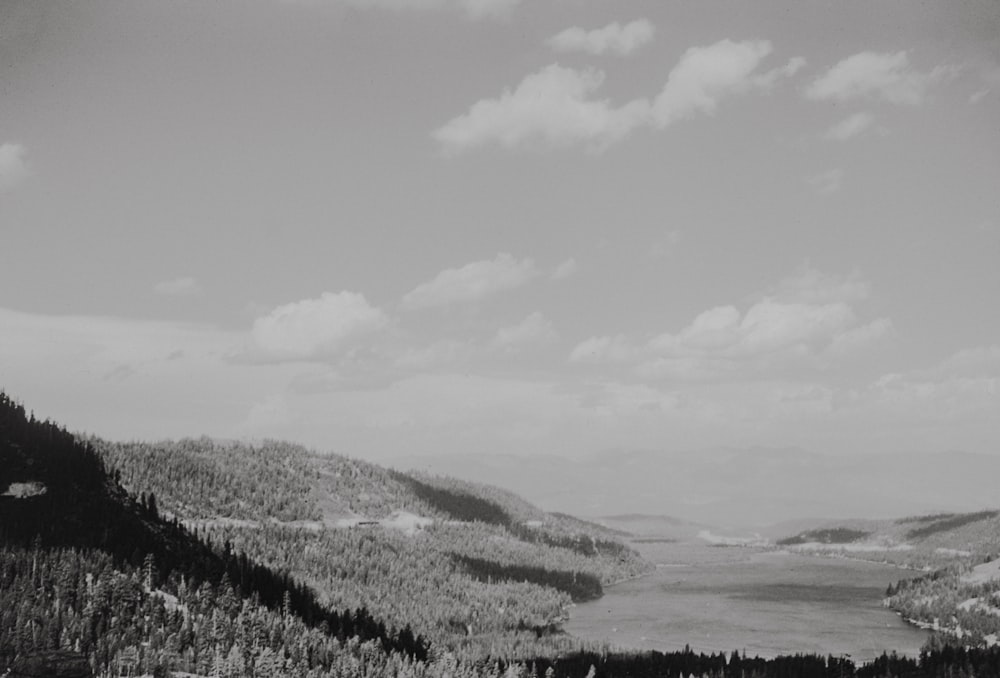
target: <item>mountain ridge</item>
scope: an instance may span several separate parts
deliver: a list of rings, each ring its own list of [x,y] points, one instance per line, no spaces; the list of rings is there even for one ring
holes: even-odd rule
[[[996,500],[993,477],[1000,477],[1000,456],[962,452],[960,465],[950,453],[818,454],[796,448],[722,448],[682,451],[616,450],[575,460],[548,456],[538,462],[529,456],[507,455],[498,462],[473,455],[436,455],[392,460],[401,468],[432,471],[476,481],[490,480],[509,488],[548,511],[562,511],[588,519],[618,513],[664,514],[688,521],[762,529],[781,522],[814,515],[827,520],[881,517],[888,518],[914,514],[973,511]]]

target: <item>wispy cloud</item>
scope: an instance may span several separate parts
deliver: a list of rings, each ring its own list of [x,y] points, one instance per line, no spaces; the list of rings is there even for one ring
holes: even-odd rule
[[[655,259],[665,258],[671,255],[677,248],[683,238],[681,230],[673,229],[666,232],[660,237],[654,241],[648,251],[648,256]]]
[[[794,273],[784,278],[768,291],[768,295],[783,302],[811,304],[837,302],[856,302],[868,298],[870,294],[870,285],[857,270],[845,275],[825,274],[807,262],[798,267]]]
[[[583,52],[595,55],[610,53],[622,56],[630,54],[652,40],[656,29],[651,22],[643,18],[622,25],[617,21],[598,29],[586,30],[580,27],[571,27],[549,38],[546,42],[555,52]]]
[[[579,269],[579,265],[574,258],[569,258],[558,265],[553,271],[549,277],[553,280],[564,280],[574,275]]]
[[[520,4],[522,0],[339,0],[339,2],[361,9],[375,9],[393,11],[412,11],[457,10],[464,11],[471,19],[478,19],[504,17]]]
[[[558,334],[550,321],[540,312],[536,311],[530,314],[517,324],[499,329],[489,347],[506,352],[515,352],[530,346],[549,343],[557,339]]]
[[[876,422],[904,419],[919,423],[921,434],[947,432],[946,439],[954,435],[951,428],[957,422],[962,421],[967,433],[979,436],[989,447],[995,439],[996,433],[995,413],[1000,405],[1000,346],[994,345],[963,349],[931,367],[884,374],[865,387],[843,394],[841,409],[867,413]],[[950,425],[948,429],[935,429],[935,422],[945,422]]]
[[[445,269],[428,282],[419,285],[402,298],[401,307],[407,310],[413,310],[479,300],[499,292],[520,287],[537,275],[536,266],[531,259],[517,260],[508,253],[499,253],[495,259],[475,261],[458,268]]]
[[[834,337],[828,349],[831,355],[842,355],[866,348],[887,336],[893,331],[893,325],[890,319],[883,317],[874,320],[868,323],[840,333]]]
[[[23,145],[12,143],[5,143],[0,146],[0,191],[9,190],[26,178],[30,173],[25,161],[26,151]]]
[[[805,92],[806,97],[815,100],[829,100],[841,102],[861,98],[876,98],[895,104],[917,105],[923,102],[930,86],[953,73],[953,68],[939,66],[926,73],[913,68],[910,64],[907,52],[879,53],[867,51],[853,55],[839,62],[808,86]]]
[[[203,289],[197,280],[192,277],[181,277],[174,279],[159,282],[154,286],[153,291],[157,294],[165,296],[196,296],[203,293]]]
[[[506,148],[583,146],[593,152],[599,152],[622,140],[639,127],[664,128],[676,122],[700,114],[714,114],[723,100],[742,93],[769,88],[781,78],[793,75],[805,62],[795,57],[784,66],[765,72],[757,72],[760,63],[773,49],[768,41],[735,42],[724,40],[709,46],[688,49],[672,70],[662,91],[652,101],[641,97],[616,107],[608,100],[593,97],[604,81],[604,72],[591,68],[579,70],[552,64],[528,76],[513,90],[507,89],[498,98],[483,99],[472,105],[467,113],[452,119],[432,134],[447,152],[456,153],[491,144]]]
[[[845,141],[861,134],[872,127],[876,118],[868,112],[858,112],[840,121],[827,130],[825,137],[829,139],[840,141]]]
[[[327,292],[314,299],[307,299],[279,306],[254,321],[251,333],[253,346],[247,358],[268,361],[299,360],[320,360],[329,358],[344,350],[356,339],[381,328],[387,324],[388,318],[382,310],[369,304],[363,295],[347,291],[335,293]]]
[[[984,88],[977,91],[970,95],[969,100],[969,104],[975,105],[981,102],[985,97],[989,95],[991,90],[987,88]]]
[[[843,181],[844,173],[842,169],[836,168],[806,178],[805,182],[814,189],[822,194],[831,194],[840,190]]]
[[[471,342],[454,339],[442,339],[425,346],[415,347],[409,347],[401,351],[394,359],[394,366],[409,370],[424,370],[444,365],[451,366],[467,360],[475,352],[475,347]]]
[[[617,363],[630,361],[640,353],[640,349],[633,344],[625,335],[619,334],[614,336],[595,336],[582,341],[573,348],[569,356],[570,362],[585,363]]]

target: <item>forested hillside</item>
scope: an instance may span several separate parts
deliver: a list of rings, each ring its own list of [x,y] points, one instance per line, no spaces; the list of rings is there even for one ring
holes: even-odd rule
[[[957,645],[973,648],[1000,645],[1000,535],[1000,510],[984,510],[970,513],[942,513],[879,521],[853,521],[814,529],[780,540],[779,545],[797,550],[893,563],[905,568],[923,571],[924,575],[901,580],[886,591],[886,605],[911,622],[934,631],[932,646]]]
[[[102,673],[124,664],[150,672],[174,668],[207,671],[221,662],[233,668],[238,654],[244,668],[228,675],[241,675],[258,660],[271,667],[268,651],[289,674],[341,675],[337,667],[343,661],[414,663],[426,658],[427,644],[404,627],[394,630],[362,609],[339,611],[320,602],[312,590],[286,573],[265,566],[243,553],[198,537],[177,520],[160,516],[155,499],[128,494],[89,443],[81,442],[53,423],[39,421],[0,392],[0,562],[0,671],[8,664],[26,671],[58,650],[70,657],[65,661]],[[251,627],[259,634],[252,638],[245,635]]]
[[[335,608],[365,608],[394,627],[411,625],[415,632],[465,657],[478,657],[487,652],[503,657],[517,657],[570,648],[559,628],[571,603],[600,596],[604,584],[638,575],[648,567],[635,552],[614,540],[611,531],[565,516],[550,516],[504,490],[445,478],[409,475],[336,455],[318,455],[291,444],[269,441],[257,444],[218,442],[204,438],[154,444],[91,442],[129,490],[138,496],[154,497],[159,509],[213,541],[246,553],[310,586],[324,603]]]
[[[1000,510],[984,510],[970,513],[945,513],[907,517],[891,520],[854,520],[833,522],[777,540],[777,544],[799,551],[841,555],[891,563],[911,569],[936,569],[964,563],[969,565],[978,563],[1000,552]]]
[[[416,678],[617,678],[626,676],[740,678],[859,676],[983,676],[1000,674],[1000,651],[942,646],[914,659],[887,656],[858,668],[849,659],[801,655],[764,660],[737,653],[708,655],[690,652],[613,653],[604,648],[587,648],[559,633],[558,622],[570,599],[599,595],[601,582],[640,571],[644,565],[602,528],[564,516],[548,516],[501,491],[438,478],[407,476],[341,458],[314,457],[300,448],[274,443],[250,446],[201,440],[140,447],[143,453],[129,457],[130,447],[74,437],[57,425],[28,415],[23,407],[0,392],[0,675],[8,677],[166,676]]]
[[[1000,645],[1000,561],[994,560],[973,567],[967,564],[957,564],[914,579],[903,580],[888,589],[886,603],[908,620],[935,631],[932,642],[937,645],[951,644],[969,647],[990,647]]]

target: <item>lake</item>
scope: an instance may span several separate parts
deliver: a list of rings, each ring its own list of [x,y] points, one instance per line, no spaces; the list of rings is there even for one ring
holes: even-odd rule
[[[915,656],[928,634],[909,625],[881,604],[887,585],[915,574],[895,567],[846,559],[822,558],[753,548],[715,547],[694,543],[633,545],[649,560],[658,564],[655,573],[606,588],[602,599],[574,606],[565,631],[584,640],[607,642],[619,648],[677,650],[689,644],[695,652],[744,651],[751,656],[773,657],[779,654],[807,653],[849,655],[855,662],[868,661],[886,650]]]

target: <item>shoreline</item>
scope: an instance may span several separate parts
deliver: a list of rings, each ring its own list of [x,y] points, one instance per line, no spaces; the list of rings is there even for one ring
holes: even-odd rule
[[[735,647],[747,647],[748,654],[768,658],[799,653],[850,655],[858,659],[858,665],[872,661],[885,652],[916,658],[928,637],[927,629],[922,629],[883,604],[881,595],[871,597],[866,608],[877,608],[904,623],[895,622],[884,639],[887,646],[882,650],[856,647],[864,644],[864,637],[880,637],[875,627],[882,628],[883,624],[873,609],[866,613],[869,625],[874,621],[874,627],[859,634],[860,640],[853,640],[851,629],[839,620],[832,623],[839,629],[842,647],[823,645],[823,640],[815,640],[807,633],[788,632],[789,644],[799,647],[784,646],[780,627],[775,632],[775,640],[753,630],[751,621],[745,621],[746,637],[739,637],[740,626],[732,624],[731,610],[723,599],[721,604],[706,599],[705,605],[715,605],[719,629],[713,629],[712,617],[700,618],[695,611],[688,627],[676,623],[657,629],[662,620],[676,619],[687,620],[684,612],[679,618],[674,608],[682,609],[693,590],[686,588],[679,589],[672,601],[668,602],[671,592],[664,590],[665,601],[660,611],[642,590],[630,590],[616,600],[601,608],[601,600],[616,593],[615,586],[644,578],[663,569],[662,564],[676,565],[696,572],[704,568],[693,557],[691,562],[679,563],[667,553],[658,553],[656,558],[646,558],[654,567],[646,572],[606,585],[603,596],[587,603],[592,607],[584,616],[579,615],[581,603],[572,604],[562,630],[576,642],[583,644],[597,643],[624,651],[642,652],[653,651],[669,652],[688,645],[698,652],[730,652]],[[901,566],[897,563],[805,551],[798,551],[756,544],[751,546],[731,546],[734,554],[804,556],[806,561],[845,561],[844,568],[851,564],[880,566],[868,576],[876,579],[885,566],[920,573],[918,568]],[[824,602],[807,599],[800,601],[818,615],[814,628],[821,628]],[[765,585],[781,586],[786,584],[810,586],[793,578],[785,583],[779,575]],[[717,548],[710,544],[694,540],[683,545],[700,549]],[[691,583],[692,571],[677,575]],[[691,610],[698,610],[699,602],[693,598]],[[761,584],[750,579],[747,583],[748,587]],[[717,596],[724,599],[728,593],[721,591]],[[663,576],[670,580],[669,568]],[[796,605],[795,599],[784,601]],[[670,563],[660,563],[665,557]],[[630,602],[634,594],[636,605]],[[715,584],[705,583],[707,589]],[[890,616],[881,618],[887,623]]]

